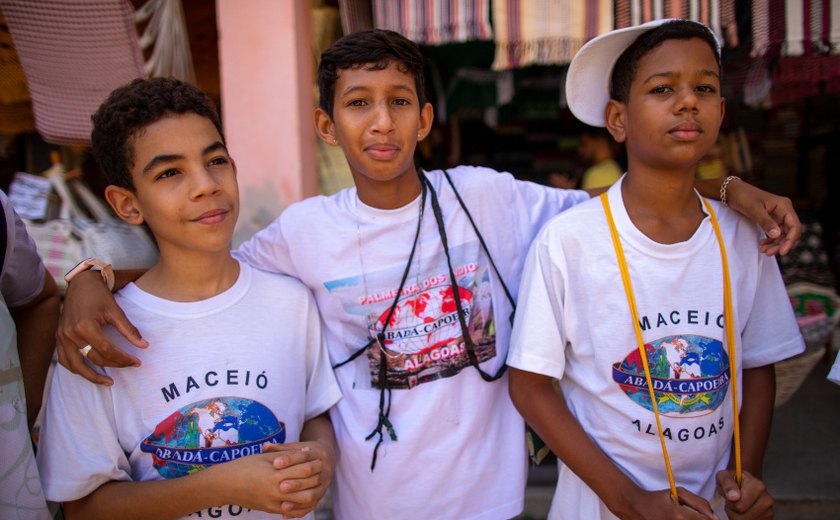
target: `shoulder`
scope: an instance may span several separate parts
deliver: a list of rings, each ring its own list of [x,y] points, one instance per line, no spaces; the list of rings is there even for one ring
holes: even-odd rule
[[[540,236],[552,236],[557,235],[561,236],[572,235],[584,235],[591,236],[594,230],[602,226],[606,226],[606,219],[602,204],[599,198],[595,197],[584,201],[560,213],[547,222],[541,231]]]
[[[257,289],[263,292],[278,294],[286,298],[290,298],[295,299],[308,297],[309,291],[299,279],[290,276],[261,270],[244,263],[240,263],[241,267],[244,271],[249,271],[251,278],[250,289],[253,290]]]
[[[459,187],[462,185],[467,186],[471,186],[477,184],[490,184],[511,183],[515,181],[514,177],[508,172],[500,172],[491,168],[479,166],[460,165],[446,170],[453,182]],[[435,170],[426,172],[428,177],[434,180],[438,180],[445,182],[443,170]]]
[[[329,196],[321,195],[313,196],[294,203],[290,205],[282,212],[277,221],[284,222],[288,222],[304,220],[310,221],[314,218],[326,217],[346,206],[346,201],[352,198],[355,188],[347,188]]]

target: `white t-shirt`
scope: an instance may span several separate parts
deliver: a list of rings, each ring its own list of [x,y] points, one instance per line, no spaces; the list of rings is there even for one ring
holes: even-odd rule
[[[335,371],[344,399],[330,412],[341,452],[332,491],[336,515],[340,519],[396,518],[404,519],[507,519],[522,511],[526,473],[526,454],[523,422],[509,399],[506,376],[488,384],[468,362],[454,305],[448,269],[429,195],[425,204],[419,241],[400,304],[388,328],[385,346],[394,357],[389,360],[389,384],[393,385],[390,419],[399,440],[391,441],[386,434],[373,472],[371,462],[376,439],[364,440],[377,426],[380,392],[373,382],[378,380],[379,356],[368,352]],[[380,331],[405,269],[417,227],[421,197],[397,210],[380,210],[361,203],[354,187],[330,197],[315,197],[289,207],[274,223],[239,248],[238,256],[258,268],[298,276],[313,292],[325,322],[326,342],[332,364],[340,363],[369,341],[371,327]],[[585,192],[556,190],[515,180],[512,176],[484,168],[460,167],[451,170],[451,176],[484,238],[506,284],[515,295],[527,246],[544,222],[561,211],[589,197]],[[440,200],[453,267],[483,371],[494,375],[504,363],[510,331],[510,305],[468,219],[440,170],[426,173]]]
[[[94,385],[59,366],[55,372],[46,408],[38,459],[48,501],[63,502],[82,498],[108,481],[147,481],[179,477],[207,466],[260,452],[263,441],[297,443],[304,422],[325,412],[339,400],[340,393],[326,355],[316,306],[309,292],[297,280],[262,272],[243,264],[234,286],[213,298],[188,303],[165,300],[144,292],[132,283],[117,293],[117,301],[127,316],[144,334],[151,347],[142,350],[133,348],[113,330],[108,331],[110,340],[142,360],[140,368],[103,369],[114,381],[113,387]],[[278,518],[265,513],[227,505],[196,512],[189,516],[219,518]]]
[[[669,488],[655,422],[622,281],[601,200],[591,200],[552,220],[535,240],[526,262],[508,363],[511,367],[558,378],[569,408],[593,441],[642,488],[652,490]],[[663,430],[677,484],[711,501],[715,494],[714,474],[727,466],[733,431],[731,394],[723,325],[723,287],[720,251],[708,216],[688,241],[663,245],[650,240],[632,224],[623,205],[620,181],[607,192],[625,253],[655,388],[668,389],[657,393]],[[758,252],[759,232],[754,225],[712,200],[724,238],[731,276],[735,326],[739,337],[736,354],[740,388],[740,370],[772,364],[805,349],[775,261]],[[565,465],[561,471],[549,518],[614,518],[597,496]],[[720,512],[722,501],[718,496],[712,504]]]
[[[0,211],[4,212],[6,227],[0,231],[6,235],[5,257],[0,274],[0,374],[0,459],[2,463],[0,474],[0,518],[21,518],[40,520],[52,518],[47,508],[33,452],[27,424],[25,393],[18,351],[16,327],[7,308],[26,304],[40,294],[44,285],[45,268],[37,252],[35,244],[26,232],[23,222],[14,211],[5,194],[0,190]]]

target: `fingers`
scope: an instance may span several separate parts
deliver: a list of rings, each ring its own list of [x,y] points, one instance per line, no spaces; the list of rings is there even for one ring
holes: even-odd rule
[[[58,355],[59,363],[71,372],[80,376],[95,384],[109,386],[113,386],[113,380],[106,376],[96,372],[84,362],[84,358],[76,347],[70,347],[70,352],[66,352],[61,346],[58,350]]]
[[[308,462],[315,461],[321,462],[317,454],[307,447],[287,450],[279,450],[273,449],[272,452],[278,452],[277,456],[273,461],[274,469],[282,469],[297,466]]]
[[[736,480],[734,471],[730,470],[721,470],[716,475],[717,492],[729,502],[738,501],[741,497],[741,490]]]
[[[708,501],[696,495],[681,487],[677,487],[679,504],[689,508],[698,514],[698,518],[717,520],[717,518]]]
[[[278,459],[286,458],[282,456],[274,460],[274,468],[282,472],[282,479],[307,479],[314,475],[320,474],[324,465],[320,459],[305,460],[294,464],[286,464],[284,460],[278,463]]]
[[[319,473],[307,478],[287,479],[280,483],[280,490],[285,494],[290,494],[309,489],[318,487],[321,483],[322,478]]]
[[[749,472],[744,472],[742,484],[740,488],[740,495],[739,499],[732,501],[728,499],[728,495],[724,494],[727,499],[726,507],[727,513],[731,520],[762,519],[773,519],[773,512],[774,500],[769,494],[764,483],[759,479],[753,476]]]
[[[119,333],[135,346],[139,348],[146,348],[149,346],[147,341],[143,339],[139,331],[127,318],[121,308],[115,306],[109,319],[108,322],[116,328]]]

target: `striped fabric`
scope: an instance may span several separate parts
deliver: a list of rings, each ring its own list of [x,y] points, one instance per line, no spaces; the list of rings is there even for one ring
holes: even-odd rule
[[[766,2],[754,2],[752,6],[752,31],[753,41],[752,56],[802,56],[814,54],[840,54],[840,0],[770,0]]]
[[[753,46],[751,50],[757,73],[749,78],[745,87],[745,101],[749,104],[769,103],[775,105],[788,103],[823,92],[836,93],[840,86],[840,0],[769,0],[765,2],[755,2],[752,7],[752,32]]]
[[[373,20],[376,27],[393,30],[420,44],[432,45],[473,40],[490,40],[493,34],[489,18],[489,10],[490,0],[373,0]]]
[[[653,20],[667,18],[679,18],[693,20],[704,24],[711,28],[721,41],[731,46],[736,46],[738,42],[735,14],[735,0],[616,0],[616,28],[621,28],[638,25]]]
[[[36,128],[45,141],[57,144],[89,143],[91,127],[90,117],[111,90],[137,77],[145,77],[144,63],[138,46],[132,6],[128,0],[37,0],[0,0],[0,6],[5,16],[27,80],[31,95]]]
[[[339,5],[340,15],[343,33],[345,35],[364,30],[368,30],[374,28],[370,0],[339,0]]]
[[[496,49],[493,69],[500,70],[537,64],[567,64],[587,40],[614,29],[613,1],[606,0],[494,0],[492,7],[492,16],[495,33]]]

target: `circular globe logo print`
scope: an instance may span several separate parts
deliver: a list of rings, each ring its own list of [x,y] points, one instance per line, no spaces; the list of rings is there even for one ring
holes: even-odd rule
[[[645,349],[659,413],[671,417],[685,417],[702,416],[718,408],[725,398],[729,385],[729,358],[720,341],[702,336],[680,335],[666,337],[646,344]],[[623,360],[612,367],[612,377],[626,395],[637,404],[653,412],[642,360],[638,349],[634,348]]]
[[[141,444],[141,451],[152,454],[153,466],[163,477],[168,479],[180,477],[200,470],[211,465],[225,462],[261,452],[261,446],[264,442],[283,443],[286,437],[285,425],[263,404],[249,399],[237,397],[216,397],[191,404],[181,408],[159,423],[155,429]]]

